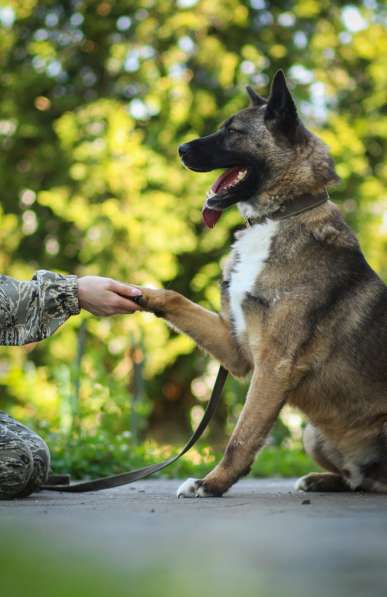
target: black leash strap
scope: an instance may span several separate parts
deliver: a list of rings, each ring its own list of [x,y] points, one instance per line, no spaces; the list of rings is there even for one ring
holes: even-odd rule
[[[70,485],[44,485],[40,488],[47,490],[64,492],[80,493],[111,488],[132,483],[145,478],[165,468],[179,459],[194,445],[201,436],[207,427],[218,405],[227,376],[227,370],[220,366],[211,396],[202,419],[196,430],[182,450],[176,455],[160,463],[153,464],[139,469],[115,475],[84,482],[77,483]]]

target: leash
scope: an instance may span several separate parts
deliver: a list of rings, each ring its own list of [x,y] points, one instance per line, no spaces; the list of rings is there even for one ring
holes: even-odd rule
[[[41,489],[53,491],[76,493],[80,493],[94,491],[116,487],[132,483],[158,472],[180,459],[197,441],[201,436],[207,427],[216,409],[221,397],[222,392],[228,373],[224,367],[220,366],[212,392],[203,417],[197,428],[182,450],[176,455],[162,462],[154,464],[138,469],[119,474],[73,484],[43,485]],[[62,478],[58,474],[57,478]]]

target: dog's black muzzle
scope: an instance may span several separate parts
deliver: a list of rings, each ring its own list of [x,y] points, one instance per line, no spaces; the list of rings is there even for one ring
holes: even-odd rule
[[[191,141],[183,144],[178,149],[180,158],[186,167],[194,171],[203,172],[211,171],[216,169],[227,168],[243,164],[241,157],[236,155],[235,152],[229,150],[224,147],[224,134],[220,130],[219,132],[203,137]]]
[[[263,163],[253,160],[246,155],[226,148],[225,145],[224,131],[219,131],[208,136],[199,138],[183,144],[178,149],[180,157],[184,165],[191,170],[198,172],[207,172],[218,169],[226,169],[236,167],[246,168],[247,172],[247,177],[234,187],[221,191],[208,200],[208,205],[215,209],[223,209],[240,201],[245,201],[250,199],[256,192],[259,186],[264,167]]]

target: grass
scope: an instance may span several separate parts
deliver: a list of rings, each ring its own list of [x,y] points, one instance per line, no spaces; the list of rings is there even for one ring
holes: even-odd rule
[[[93,436],[84,436],[69,438],[65,436],[53,435],[47,438],[52,456],[53,470],[58,473],[70,473],[75,479],[92,478],[114,474],[141,467],[166,459],[176,452],[176,448],[171,446],[161,446],[149,441],[140,446],[131,446],[126,433],[114,436],[101,433]],[[267,446],[258,455],[251,469],[250,476],[257,478],[276,476],[281,477],[292,477],[304,475],[316,469],[316,465],[299,447]],[[203,477],[221,459],[221,453],[216,453],[207,446],[195,447],[178,461],[165,469],[156,476],[168,478]]]

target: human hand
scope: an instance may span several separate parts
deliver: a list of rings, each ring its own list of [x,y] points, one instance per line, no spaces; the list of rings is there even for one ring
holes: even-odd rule
[[[85,276],[78,279],[78,297],[80,307],[97,316],[105,316],[132,313],[142,308],[134,302],[129,299],[143,295],[141,291],[137,288],[112,279],[98,276]]]

